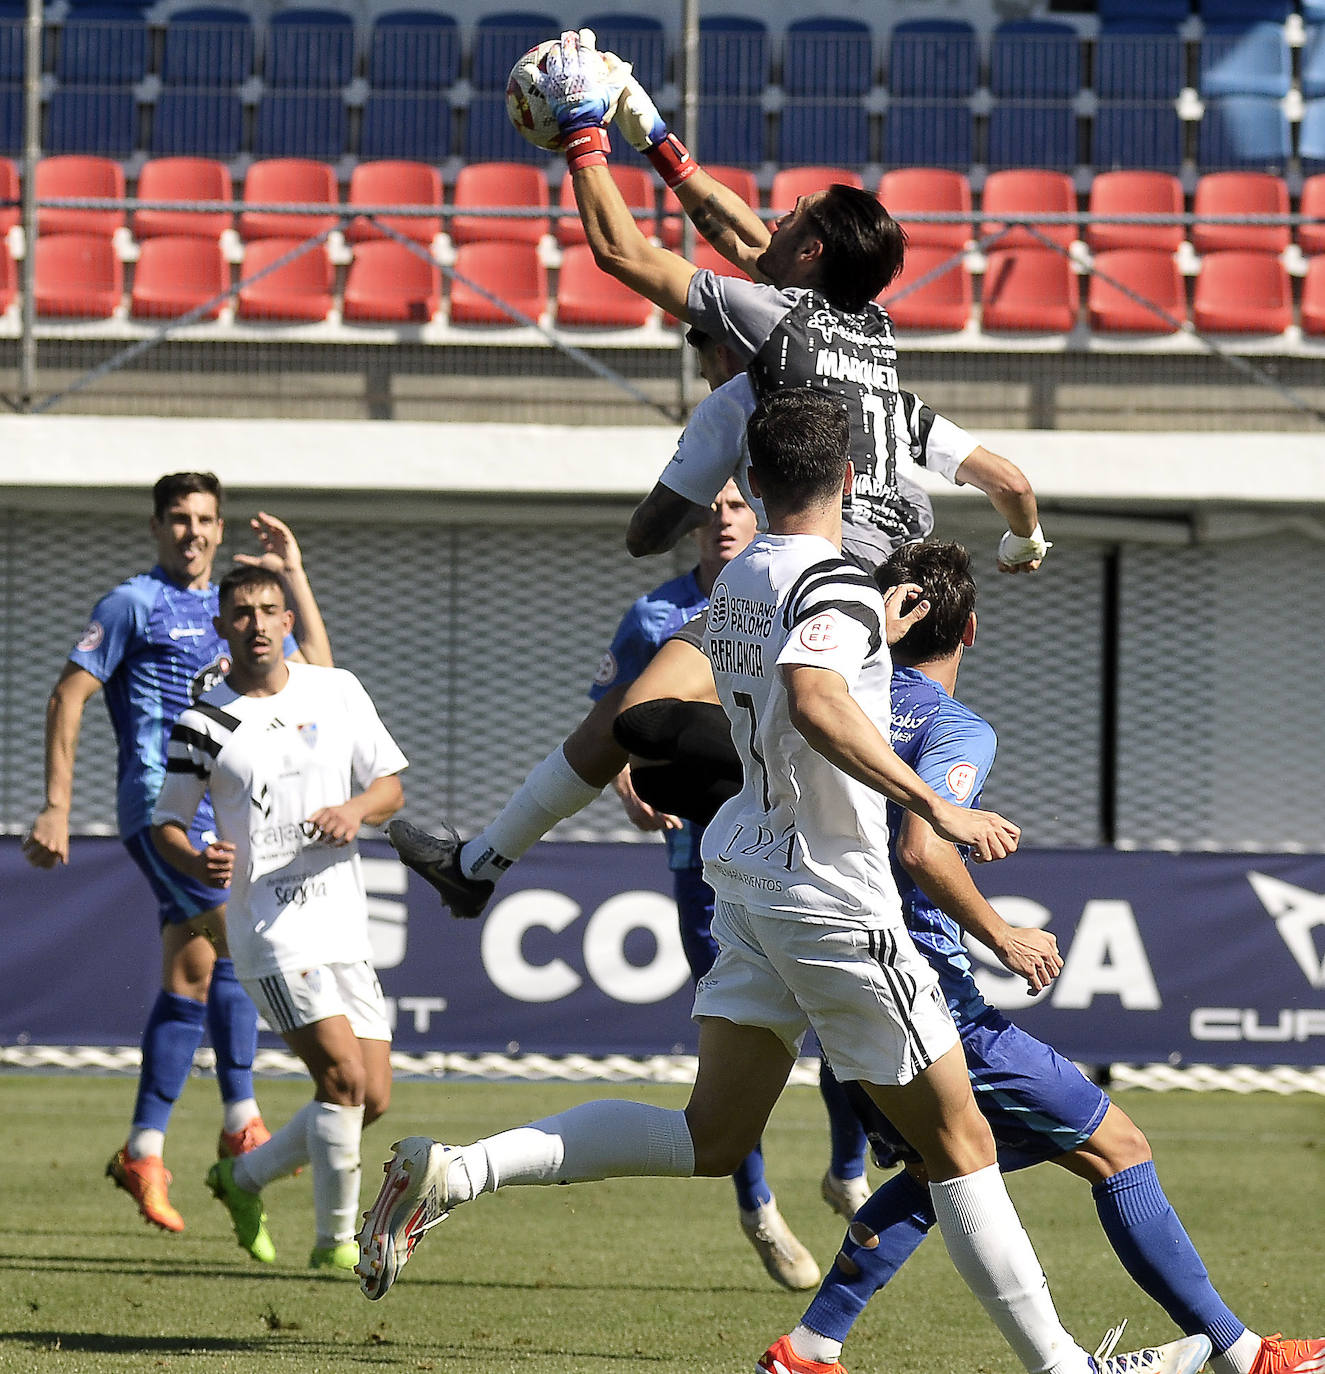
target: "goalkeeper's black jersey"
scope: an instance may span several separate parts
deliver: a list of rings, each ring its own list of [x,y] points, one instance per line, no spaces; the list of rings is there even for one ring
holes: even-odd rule
[[[852,497],[843,514],[851,524],[873,527],[881,546],[888,547],[926,536],[933,527],[932,507],[924,490],[898,474],[899,445],[905,460],[912,457],[912,432],[904,409],[915,398],[899,391],[896,367],[897,357],[891,319],[882,307],[870,302],[860,313],[850,314],[834,308],[819,293],[807,290],[784,316],[747,365],[758,398],[787,387],[809,387],[827,394],[845,406],[850,425],[850,455],[855,473]],[[921,423],[933,416],[922,406]]]

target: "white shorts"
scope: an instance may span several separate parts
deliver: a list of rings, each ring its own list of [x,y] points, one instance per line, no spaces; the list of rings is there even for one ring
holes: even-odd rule
[[[693,1014],[771,1029],[794,1055],[807,1028],[813,1027],[830,1066],[840,1081],[861,1080],[882,1086],[905,1084],[959,1042],[935,974],[903,928],[868,929],[822,917],[772,915],[718,898],[711,927],[720,949],[712,970],[698,982]]]
[[[321,965],[293,972],[280,971],[252,979],[243,978],[243,985],[269,1026],[277,1032],[289,1032],[338,1015],[346,1016],[357,1039],[391,1041],[392,1036],[384,997],[373,966],[367,961]]]

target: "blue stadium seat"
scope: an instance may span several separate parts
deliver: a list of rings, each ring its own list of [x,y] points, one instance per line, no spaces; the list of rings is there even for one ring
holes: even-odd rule
[[[472,97],[468,107],[462,153],[463,158],[470,162],[545,162],[553,155],[531,144],[516,131],[507,114],[504,91],[479,94]]]
[[[1197,11],[1206,26],[1233,23],[1244,24],[1260,21],[1283,23],[1294,9],[1293,0],[1198,0]]]
[[[1291,56],[1282,25],[1273,23],[1257,23],[1243,26],[1209,27],[1200,42],[1198,87],[1202,96],[1257,95],[1281,98],[1288,92],[1292,76]]]
[[[893,27],[889,49],[887,86],[892,96],[930,100],[964,98],[975,90],[979,65],[974,28],[966,21],[933,19],[906,21]]]
[[[474,88],[479,91],[504,90],[510,70],[520,55],[540,43],[559,34],[564,26],[553,14],[525,11],[505,11],[482,16],[476,25],[470,79]]]
[[[1278,100],[1269,97],[1249,96],[1231,96],[1206,102],[1205,113],[1199,128],[1198,145],[1198,165],[1202,171],[1230,168],[1253,168],[1281,174],[1290,153],[1290,134],[1288,122]]]
[[[607,12],[587,16],[581,22],[581,26],[590,28],[595,32],[599,49],[611,51],[632,64],[634,74],[648,91],[656,91],[666,82],[668,50],[666,35],[661,21],[649,16],[624,12]]]
[[[1120,21],[1145,21],[1176,26],[1186,20],[1191,14],[1190,0],[1098,0],[1097,12],[1101,23],[1105,25]]]
[[[990,51],[990,89],[997,99],[1063,100],[1074,98],[1081,86],[1080,41],[1071,26],[1051,21],[1028,19],[1008,22],[998,26],[993,35]]]
[[[943,101],[891,101],[884,120],[883,163],[892,166],[951,167],[967,168],[974,160],[973,116],[968,107]]]
[[[1102,30],[1096,41],[1095,90],[1100,100],[1158,100],[1175,98],[1185,85],[1185,54],[1183,41],[1175,29],[1164,26],[1135,23],[1109,25]]]
[[[266,93],[258,105],[254,130],[252,153],[259,158],[301,158],[335,161],[347,150],[347,116],[341,94],[308,90],[274,90]]]
[[[338,10],[324,9],[290,9],[275,12],[269,20],[264,77],[267,86],[277,89],[329,90],[345,86],[353,78],[355,22],[350,15]]]
[[[1312,176],[1325,171],[1325,98],[1318,98],[1304,102],[1303,113],[1299,131],[1299,153],[1302,171],[1305,176]]]
[[[131,88],[85,88],[66,86],[53,92],[48,109],[48,131],[44,151],[50,154],[87,153],[122,160],[132,155],[138,145],[138,122],[136,101]]]
[[[867,93],[875,83],[872,32],[867,24],[857,19],[819,16],[795,21],[788,25],[784,42],[782,86],[789,96],[835,96],[840,99],[857,98]]]
[[[242,10],[216,7],[201,7],[172,14],[165,30],[161,80],[165,85],[217,89],[241,84],[252,75],[255,41],[251,18]]]
[[[1172,103],[1102,102],[1098,106],[1093,122],[1091,145],[1091,160],[1097,170],[1146,169],[1176,172],[1183,162],[1183,125]]]
[[[704,101],[699,110],[699,149],[704,162],[738,166],[750,166],[764,161],[765,121],[761,100],[756,99],[727,98]]]
[[[1311,99],[1325,95],[1325,25],[1313,25],[1308,28],[1301,61],[1300,84],[1303,98]]]
[[[457,23],[452,16],[425,10],[401,10],[379,14],[374,21],[368,67],[368,81],[373,88],[383,90],[435,90],[453,85],[460,77],[461,45]]]
[[[17,156],[23,152],[23,108],[24,92],[21,86],[7,85],[0,87],[0,155]]]
[[[243,134],[243,106],[236,90],[202,90],[180,87],[167,87],[159,95],[152,116],[152,132],[149,147],[153,156],[196,156],[230,160],[241,154]]]
[[[0,84],[21,83],[24,76],[24,8],[19,5],[4,3],[0,5]]]
[[[444,95],[421,92],[388,92],[372,91],[363,107],[359,154],[363,159],[387,159],[439,163],[445,161],[451,154],[451,109],[449,101]]]
[[[141,17],[126,11],[98,8],[73,12],[61,28],[55,74],[61,83],[80,85],[128,85],[142,80],[148,70],[149,36],[147,26]]]
[[[987,163],[992,167],[1019,167],[1031,162],[1038,167],[1053,169],[1070,169],[1078,163],[1077,117],[1072,103],[1040,101],[1032,102],[1005,101],[995,106],[989,115]]]
[[[710,97],[758,95],[770,81],[770,68],[768,28],[761,20],[736,15],[717,15],[700,19],[700,88]]]
[[[789,100],[782,109],[776,161],[785,164],[800,164],[858,166],[870,161],[869,114],[858,102]]]

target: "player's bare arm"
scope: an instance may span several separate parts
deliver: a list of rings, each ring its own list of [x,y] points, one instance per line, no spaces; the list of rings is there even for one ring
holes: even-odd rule
[[[218,840],[211,842],[202,849],[196,849],[189,839],[186,829],[177,822],[169,821],[152,827],[151,833],[154,846],[164,860],[179,871],[209,886],[223,888],[228,887],[233,878],[235,847],[231,842]]]
[[[958,483],[971,485],[983,492],[1008,524],[1008,533],[1000,543],[998,569],[1006,573],[1029,573],[1038,569],[1049,547],[1040,528],[1036,497],[1029,481],[1021,470],[1007,459],[978,445],[957,468],[955,476]]]
[[[849,692],[846,681],[834,670],[800,665],[783,665],[780,670],[785,681],[791,723],[814,749],[844,773],[926,819],[943,839],[971,846],[973,858],[988,862],[1016,852],[1020,828],[996,813],[962,808],[939,797],[898,755]]]
[[[634,557],[648,556],[671,550],[685,534],[703,525],[710,517],[710,509],[688,499],[659,482],[636,508],[631,517],[626,534],[626,550]]]
[[[103,686],[95,676],[70,661],[64,667],[48,699],[45,729],[45,803],[22,842],[23,855],[34,866],[44,869],[67,863],[69,856],[69,820],[72,798],[75,757],[86,702]]]
[[[404,802],[403,788],[398,776],[392,774],[375,779],[364,791],[335,806],[321,808],[305,820],[305,831],[314,842],[342,848],[354,840],[363,824],[380,825],[401,809]]]
[[[303,565],[301,550],[290,527],[273,515],[261,510],[249,523],[264,549],[261,555],[235,554],[235,562],[249,566],[259,566],[278,573],[285,583],[296,618],[297,650],[292,659],[325,667],[334,666],[328,633]]]
[[[612,785],[631,824],[642,832],[653,832],[682,829],[683,823],[680,818],[655,809],[638,796],[631,780],[631,771],[628,765],[612,781]]]
[[[1048,931],[1010,926],[978,891],[955,846],[939,838],[930,825],[913,813],[904,817],[895,846],[897,860],[927,896],[965,931],[991,948],[1009,971],[1026,979],[1031,992],[1036,993],[1047,987],[1063,968],[1056,938]]]

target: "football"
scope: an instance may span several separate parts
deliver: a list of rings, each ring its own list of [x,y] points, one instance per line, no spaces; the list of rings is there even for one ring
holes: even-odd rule
[[[556,120],[541,85],[547,56],[558,40],[552,39],[539,44],[522,55],[511,69],[506,88],[507,113],[515,128],[530,142],[541,149],[556,150],[561,146],[561,137]],[[596,53],[594,58],[602,64],[605,79],[609,65]]]

